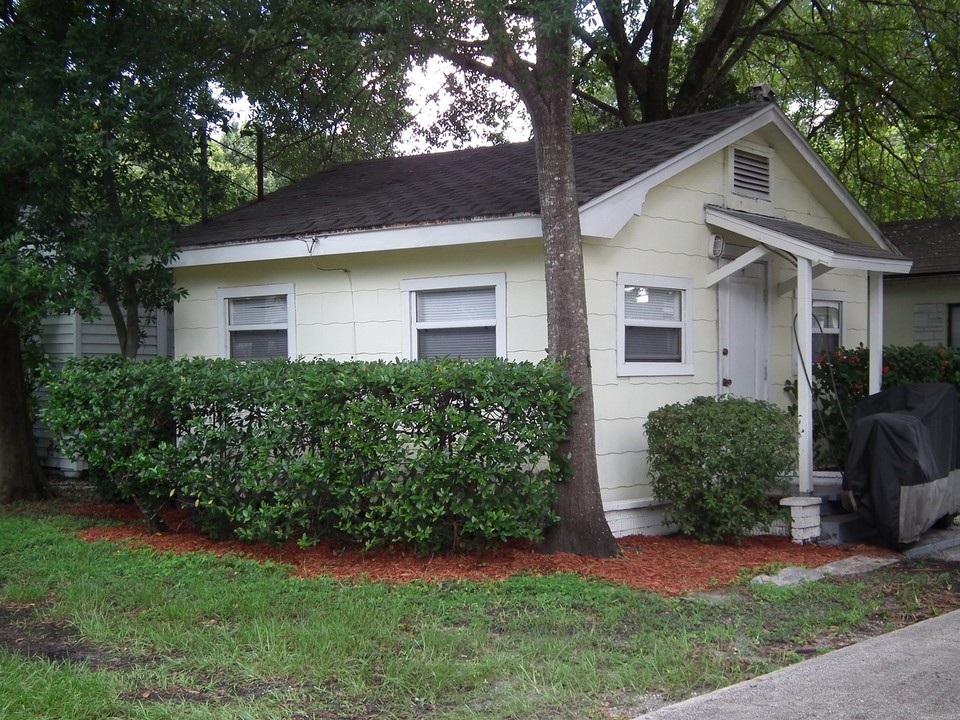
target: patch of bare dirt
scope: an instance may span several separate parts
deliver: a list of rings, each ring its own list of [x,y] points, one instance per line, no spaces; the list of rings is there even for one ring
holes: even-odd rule
[[[255,699],[267,696],[296,690],[297,686],[278,683],[264,683],[237,687],[216,687],[212,689],[204,689],[176,686],[171,686],[160,689],[144,689],[118,695],[121,700],[141,702],[176,702],[209,703],[220,704],[226,701],[238,699]]]
[[[136,658],[118,657],[78,637],[72,627],[65,621],[46,619],[39,614],[36,605],[0,605],[0,647],[26,657],[40,658],[53,662],[84,663],[94,669],[114,670],[141,664]]]

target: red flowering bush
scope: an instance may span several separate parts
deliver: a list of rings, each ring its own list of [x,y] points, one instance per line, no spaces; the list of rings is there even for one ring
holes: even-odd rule
[[[843,348],[821,355],[815,359],[813,374],[814,402],[816,413],[814,420],[815,465],[817,469],[842,468],[846,453],[847,431],[857,405],[869,394],[869,350],[862,344],[853,348]],[[955,385],[960,393],[960,349],[916,345],[911,347],[901,346],[886,346],[883,351],[882,388],[887,389],[909,383],[947,383]],[[785,389],[793,404],[797,397],[797,383],[787,381]],[[790,410],[796,413],[796,405],[792,404]]]

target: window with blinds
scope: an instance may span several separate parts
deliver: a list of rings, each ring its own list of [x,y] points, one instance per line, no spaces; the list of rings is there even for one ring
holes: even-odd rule
[[[682,292],[678,290],[628,285],[624,288],[625,346],[625,361],[630,362],[680,362],[682,355]]]
[[[618,349],[620,375],[650,375],[687,374],[693,370],[689,360],[689,298],[692,286],[688,279],[647,276],[619,273],[618,278],[618,316],[620,327],[620,341]]]
[[[288,296],[284,294],[225,298],[227,321],[226,328],[228,357],[243,360],[257,360],[289,356],[288,337]]]
[[[497,314],[496,287],[477,287],[434,290],[418,290],[415,294],[415,311],[416,355],[419,359],[451,356],[466,359],[491,358],[497,357]]]

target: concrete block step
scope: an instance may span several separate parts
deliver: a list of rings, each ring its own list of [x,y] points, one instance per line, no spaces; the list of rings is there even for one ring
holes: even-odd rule
[[[825,544],[856,543],[868,541],[876,537],[877,533],[876,529],[865,521],[857,513],[842,513],[822,516],[820,541]]]

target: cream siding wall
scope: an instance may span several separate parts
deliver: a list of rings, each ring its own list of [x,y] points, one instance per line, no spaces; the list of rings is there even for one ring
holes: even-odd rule
[[[533,240],[494,247],[466,246],[357,255],[179,269],[175,281],[188,289],[188,296],[177,305],[176,347],[178,356],[219,356],[219,313],[216,299],[217,289],[285,283],[293,283],[295,290],[297,341],[296,354],[308,358],[323,357],[341,360],[392,360],[402,355],[400,282],[404,280],[490,273],[506,273],[507,351],[509,360],[536,361],[546,356],[546,314],[541,243]]]
[[[774,156],[773,196],[769,201],[741,198],[728,192],[728,154],[722,151],[650,191],[641,210],[612,241],[589,237],[584,244],[596,404],[598,464],[604,501],[609,506],[638,506],[633,512],[645,532],[664,531],[663,526],[649,520],[656,514],[649,487],[646,440],[642,430],[649,412],[664,405],[718,392],[718,287],[706,288],[706,275],[718,267],[717,261],[707,256],[707,245],[711,230],[703,223],[703,205],[716,204],[782,217],[846,237],[846,233],[784,163]],[[618,272],[689,278],[693,280],[692,309],[693,376],[617,377],[617,276]],[[793,292],[781,298],[775,289],[779,283],[796,275],[794,267],[778,257],[770,259],[769,316],[769,399],[785,406],[784,381],[795,376],[793,326],[795,307]],[[815,291],[846,292],[843,315],[843,338],[845,345],[866,341],[867,313],[867,274],[835,270],[815,280]],[[752,247],[754,241],[724,233],[728,244]]]
[[[719,153],[649,192],[641,216],[635,216],[616,237],[610,240],[590,238],[585,242],[585,267],[590,320],[596,411],[598,467],[605,504],[651,498],[647,474],[647,449],[642,427],[649,412],[666,404],[685,401],[700,394],[714,395],[717,391],[717,310],[716,289],[705,289],[705,276],[716,267],[716,261],[706,257],[706,245],[710,233],[702,221],[704,204],[723,204],[723,155]],[[692,278],[692,357],[694,376],[618,377],[617,272]],[[655,522],[647,531],[654,531],[661,526]]]
[[[884,345],[911,346],[918,343],[930,346],[947,345],[948,341],[949,308],[950,304],[960,304],[960,278],[952,276],[927,277],[909,277],[893,279],[887,278],[884,284]]]

